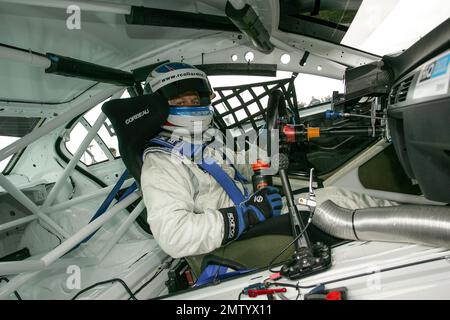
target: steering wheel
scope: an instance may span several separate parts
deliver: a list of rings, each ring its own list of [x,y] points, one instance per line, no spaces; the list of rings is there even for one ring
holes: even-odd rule
[[[271,138],[273,130],[279,130],[279,121],[280,117],[283,117],[287,115],[286,105],[284,95],[281,90],[275,90],[270,93],[268,101],[266,116],[267,140],[267,153],[268,157],[271,157],[271,149],[272,143]]]

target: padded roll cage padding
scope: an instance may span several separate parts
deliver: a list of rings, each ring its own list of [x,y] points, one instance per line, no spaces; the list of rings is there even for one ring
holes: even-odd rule
[[[117,99],[111,100],[103,104],[102,110],[109,119],[117,137],[119,150],[123,161],[126,167],[130,173],[139,184],[142,166],[142,153],[150,139],[156,135],[161,130],[161,126],[166,122],[169,114],[169,106],[166,99],[156,93],[123,99]]]

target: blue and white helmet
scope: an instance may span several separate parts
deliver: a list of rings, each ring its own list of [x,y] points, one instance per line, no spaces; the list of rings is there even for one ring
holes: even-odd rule
[[[166,123],[162,128],[170,131],[174,131],[178,128],[182,128],[187,129],[191,133],[201,128],[202,132],[206,130],[211,124],[213,116],[213,110],[211,106],[211,98],[213,91],[206,74],[197,68],[189,64],[174,62],[170,62],[159,66],[154,69],[147,78],[144,89],[145,94],[158,92],[169,101],[182,95],[188,92],[193,92],[197,93],[200,99],[200,106],[170,106],[170,112]]]

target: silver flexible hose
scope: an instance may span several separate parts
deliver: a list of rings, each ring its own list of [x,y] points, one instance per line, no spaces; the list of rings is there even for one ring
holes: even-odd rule
[[[353,240],[397,242],[421,244],[432,246],[450,248],[450,207],[440,206],[414,205],[406,205],[387,207],[382,207],[352,210],[337,206],[334,202],[327,200],[316,208],[313,218],[312,223],[321,230],[337,238]]]

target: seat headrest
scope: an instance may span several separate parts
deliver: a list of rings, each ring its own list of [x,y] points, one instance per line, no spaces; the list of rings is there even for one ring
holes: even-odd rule
[[[161,130],[161,126],[166,122],[169,114],[169,106],[166,99],[157,94],[146,95],[124,99],[117,99],[111,100],[103,104],[102,109],[103,113],[109,118],[118,140],[118,146],[123,162],[130,173],[139,184],[142,165],[142,153],[149,140],[157,134]]]

